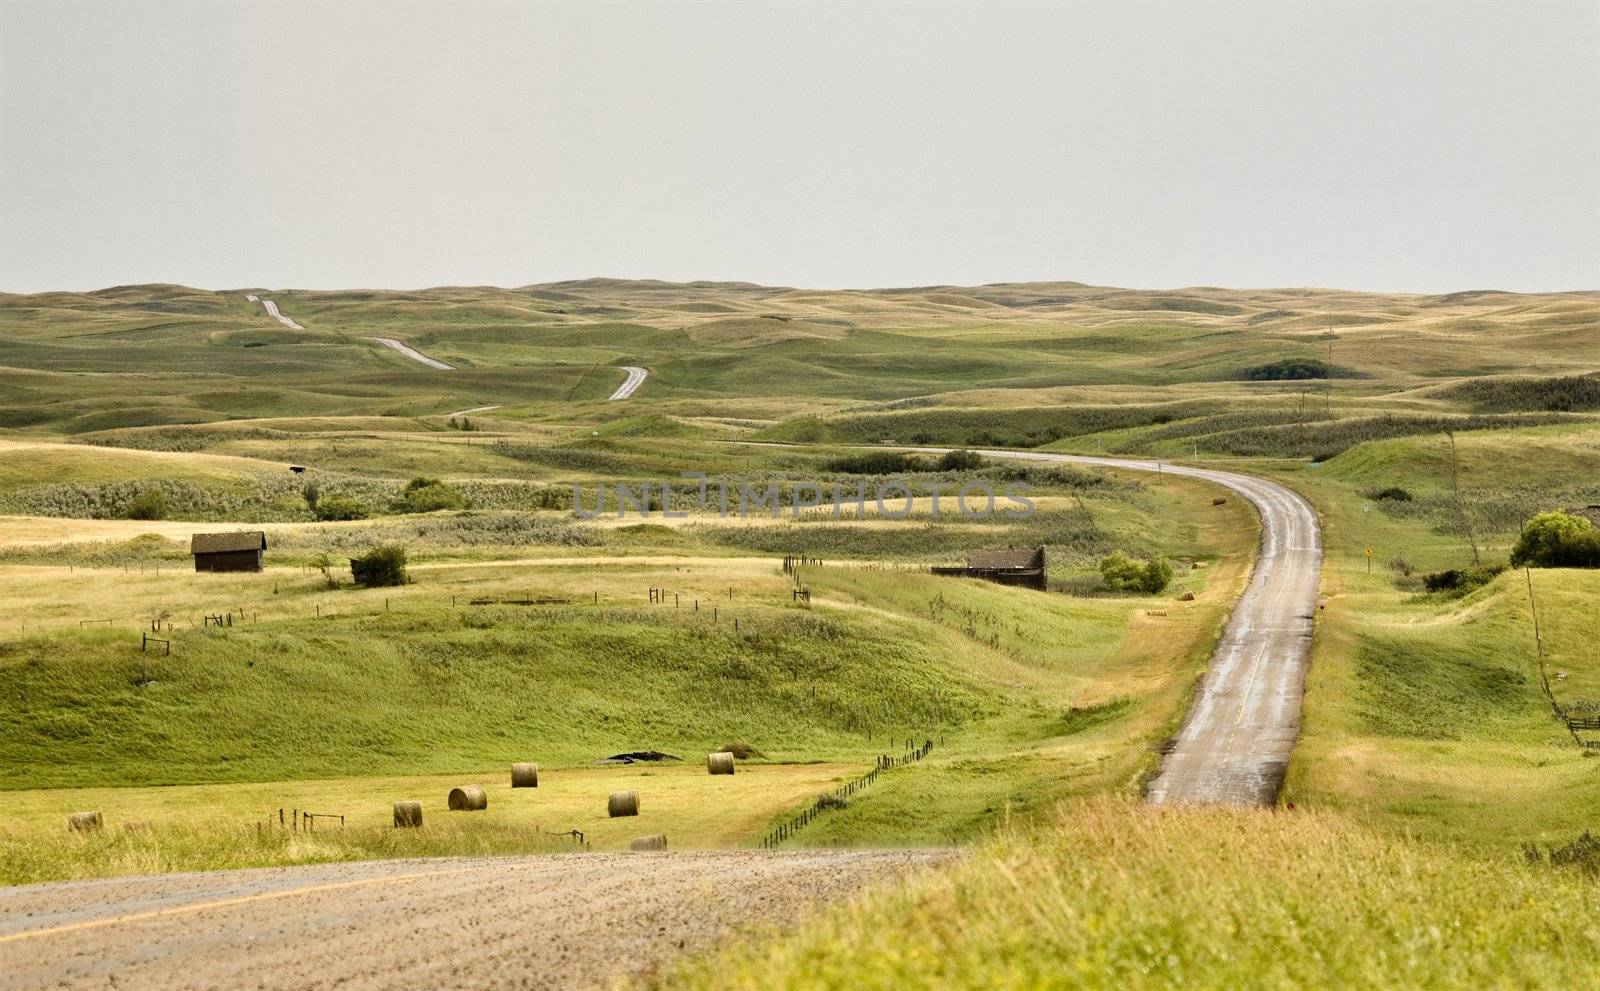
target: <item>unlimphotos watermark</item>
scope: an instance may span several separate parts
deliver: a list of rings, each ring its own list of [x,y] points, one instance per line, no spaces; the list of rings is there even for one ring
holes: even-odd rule
[[[901,475],[875,481],[870,492],[864,479],[851,488],[840,482],[825,483],[812,481],[755,483],[740,478],[736,486],[727,480],[709,478],[706,472],[686,471],[679,478],[698,480],[697,492],[692,496],[674,492],[671,481],[658,480],[612,484],[614,499],[607,502],[607,483],[598,483],[589,509],[580,482],[573,485],[573,513],[581,519],[593,519],[612,512],[621,519],[630,516],[681,519],[691,516],[688,508],[673,509],[674,496],[690,499],[699,511],[713,511],[720,517],[782,516],[786,512],[796,519],[811,513],[844,520],[846,507],[853,507],[853,517],[865,517],[871,504],[880,518],[901,521],[911,516],[919,500],[926,500],[931,518],[941,519],[953,498],[957,514],[968,520],[986,520],[998,514],[1011,519],[1025,519],[1034,515],[1035,505],[1027,495],[1032,486],[1019,482],[1007,483],[998,494],[987,480],[978,479],[959,484],[946,481],[913,481]]]

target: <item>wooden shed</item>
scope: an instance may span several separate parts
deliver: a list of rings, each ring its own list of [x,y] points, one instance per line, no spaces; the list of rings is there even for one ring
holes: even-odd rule
[[[1008,585],[1016,585],[1042,590],[1047,588],[1046,554],[1043,545],[1036,548],[1018,548],[975,551],[968,555],[966,567],[934,567],[933,574],[978,578]]]
[[[263,557],[267,544],[264,531],[239,531],[231,532],[193,534],[191,541],[191,554],[195,557],[195,571],[247,571],[258,572],[263,569]]]

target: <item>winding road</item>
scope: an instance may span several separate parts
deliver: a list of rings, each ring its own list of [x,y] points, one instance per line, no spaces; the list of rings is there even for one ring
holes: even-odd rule
[[[619,366],[627,373],[625,381],[619,386],[609,398],[610,401],[624,400],[630,398],[643,383],[648,375],[647,369],[635,366]]]
[[[1261,519],[1262,536],[1250,582],[1234,609],[1185,722],[1146,793],[1149,803],[1270,804],[1276,799],[1299,728],[1304,681],[1317,604],[1322,553],[1320,524],[1315,510],[1304,498],[1282,484],[1247,474],[1137,460],[1005,451],[980,451],[990,457],[1163,472],[1212,482],[1234,491],[1254,505]]]

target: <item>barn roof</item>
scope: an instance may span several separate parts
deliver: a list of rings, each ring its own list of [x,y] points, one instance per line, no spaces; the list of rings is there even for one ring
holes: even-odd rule
[[[237,531],[216,533],[199,533],[192,535],[190,554],[201,554],[264,550],[267,546],[264,531]]]
[[[1000,550],[985,550],[970,552],[967,561],[968,568],[978,570],[1022,570],[1039,569],[1044,567],[1044,547],[1036,548],[1016,548]]]

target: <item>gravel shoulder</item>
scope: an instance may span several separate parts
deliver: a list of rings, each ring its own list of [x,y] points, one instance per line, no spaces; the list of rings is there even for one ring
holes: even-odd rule
[[[0,988],[349,988],[442,987],[572,989],[608,987],[621,978],[649,973],[677,954],[714,947],[720,939],[745,928],[786,925],[804,908],[840,901],[865,885],[953,859],[950,851],[730,851],[681,853],[587,854],[368,862],[57,883],[0,889]]]

